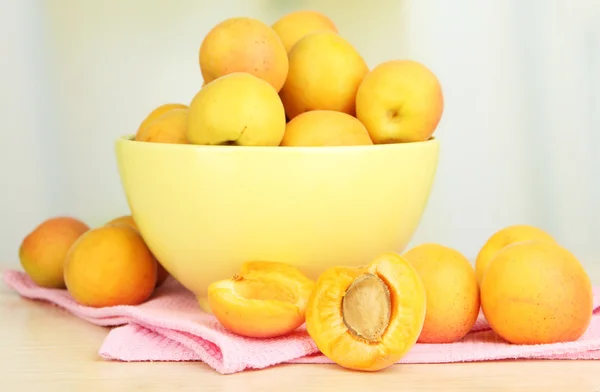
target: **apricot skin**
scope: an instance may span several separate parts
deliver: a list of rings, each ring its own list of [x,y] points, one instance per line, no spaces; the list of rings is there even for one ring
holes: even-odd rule
[[[126,225],[104,226],[90,230],[83,235],[76,241],[68,252],[65,264],[64,276],[67,289],[76,302],[91,307],[99,307],[123,305],[138,305],[146,301],[152,294],[156,283],[157,265],[156,260],[137,231]]]
[[[433,135],[441,119],[444,109],[444,95],[439,81],[435,74],[421,63],[411,60],[390,60],[379,64],[370,71],[363,79],[356,93],[356,116],[366,127],[370,134],[371,138],[375,144],[382,144],[426,141]]]
[[[373,145],[368,132],[362,123],[354,117],[348,114],[336,111],[322,110],[313,110],[300,114],[287,123],[281,146],[341,146],[364,145]]]
[[[283,16],[274,23],[272,27],[278,35],[283,43],[288,54],[295,43],[305,36],[311,33],[322,30],[327,30],[336,33],[338,32],[337,28],[331,19],[322,13],[310,10],[299,10],[287,14]]]
[[[137,225],[131,215],[125,215],[113,219],[106,223],[105,226],[111,226],[123,224],[128,226],[135,230],[139,233],[139,229]],[[157,274],[156,287],[161,286],[170,274],[166,270],[157,259]]]
[[[286,335],[292,332],[304,323],[306,306],[310,294],[315,283],[293,267],[281,263],[269,262],[249,262],[242,266],[239,274],[230,279],[223,280],[212,283],[208,289],[208,303],[212,313],[224,328],[238,335],[253,338],[271,338]]]
[[[140,124],[135,134],[138,134],[144,130],[148,125],[161,116],[166,113],[173,109],[186,109],[187,105],[182,104],[178,103],[166,103],[168,104],[163,104],[157,107],[150,112],[144,119]]]
[[[423,329],[418,339],[418,343],[451,343],[461,340],[473,327],[477,319],[480,308],[480,298],[479,289],[474,270],[468,259],[456,250],[437,244],[422,244],[411,249],[402,255],[417,269],[425,287],[427,294],[427,310]]]
[[[512,244],[497,253],[490,263],[481,285],[481,303],[483,312],[491,328],[500,336],[507,341],[514,344],[547,344],[577,340],[585,333],[591,321],[593,309],[593,297],[591,281],[582,266],[572,253],[556,243],[540,240],[532,240]]]
[[[40,287],[53,288],[65,288],[63,274],[65,259],[68,252],[73,243],[84,233],[89,230],[89,226],[80,220],[70,217],[55,217],[46,220],[40,224],[23,239],[19,249],[19,257],[21,265],[30,278]]]
[[[422,330],[426,312],[426,294],[424,286],[415,268],[398,254],[392,253],[384,253],[364,267],[331,267],[320,275],[310,296],[306,312],[306,326],[309,334],[323,354],[336,363],[348,369],[367,371],[377,371],[392,365],[406,355],[415,344]],[[355,280],[366,273],[378,276],[387,286],[391,301],[391,313],[388,325],[376,342],[371,341],[355,336],[346,326],[342,309],[342,303],[345,293]]]
[[[494,233],[486,242],[482,247],[477,256],[475,266],[476,275],[478,283],[480,284],[491,260],[497,252],[507,246],[517,242],[533,240],[542,240],[555,242],[554,238],[543,230],[538,227],[522,224],[505,227]]]
[[[170,110],[154,120],[139,132],[135,137],[135,141],[175,144],[189,144],[186,134],[187,128],[187,109],[181,108],[176,108]]]
[[[271,27],[256,19],[247,17],[232,17],[221,22],[212,28],[206,35],[200,46],[198,57],[199,64],[204,81],[207,85],[214,80],[228,74],[236,72],[244,72],[249,73],[267,82],[278,92],[282,87],[287,77],[289,64],[286,50],[278,35]]]
[[[289,54],[289,70],[287,78],[280,92],[280,96],[284,106],[286,115],[291,120],[302,113],[314,110],[332,110],[355,115],[355,104],[356,94],[360,84],[369,70],[368,65],[351,43],[335,32],[322,30],[307,35],[300,39],[293,47]]]
[[[120,224],[124,224],[129,226],[134,229],[134,230],[139,231],[137,225],[131,215],[124,215],[113,219],[109,221],[104,225],[107,226],[112,226]]]

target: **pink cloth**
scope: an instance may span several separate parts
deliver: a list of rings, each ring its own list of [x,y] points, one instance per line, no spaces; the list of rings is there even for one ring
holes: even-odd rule
[[[132,361],[203,361],[220,373],[229,374],[249,369],[261,369],[281,363],[332,363],[329,359],[320,354],[316,346],[303,327],[286,337],[262,340],[245,338],[232,334],[223,329],[214,317],[200,310],[193,295],[171,278],[158,288],[151,299],[139,306],[119,306],[103,308],[90,308],[75,303],[66,290],[38,288],[23,272],[9,271],[4,274],[5,283],[24,297],[37,300],[45,300],[67,310],[76,316],[98,325],[112,327],[99,351],[101,357],[109,360]],[[576,342],[562,343],[547,345],[512,345],[505,342],[492,332],[481,314],[473,330],[462,341],[451,344],[418,344],[398,363],[441,363],[526,358],[547,359],[600,359],[600,288],[594,288],[594,316],[586,333]]]

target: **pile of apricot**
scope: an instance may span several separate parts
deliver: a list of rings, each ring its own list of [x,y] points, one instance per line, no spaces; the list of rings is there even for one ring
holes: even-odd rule
[[[472,330],[481,310],[493,331],[511,344],[545,344],[578,340],[588,328],[593,313],[593,297],[590,279],[576,257],[541,229],[525,225],[514,225],[500,230],[490,237],[481,249],[474,268],[466,257],[454,249],[442,245],[430,243],[419,245],[402,254],[385,252],[361,267],[340,266],[327,269],[313,281],[296,267],[280,262],[256,261],[245,263],[234,277],[215,282],[208,287],[208,303],[214,315],[224,328],[238,335],[255,338],[273,338],[291,333],[304,324],[308,333],[322,353],[334,362],[346,368],[367,371],[381,370],[399,361],[418,343],[432,343],[445,344],[460,341]]]
[[[91,228],[81,220],[70,216],[59,216],[46,219],[25,236],[19,248],[19,257],[22,267],[34,283],[41,287],[56,289],[66,289],[75,301],[85,306],[98,307],[125,305],[138,305],[147,301],[158,287],[170,276],[153,254],[142,237],[136,224],[131,215],[124,215],[113,219],[100,226]]]

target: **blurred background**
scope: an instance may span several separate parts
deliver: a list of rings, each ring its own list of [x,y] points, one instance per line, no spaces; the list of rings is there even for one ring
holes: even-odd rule
[[[445,95],[445,113],[435,135],[442,141],[439,169],[427,210],[412,243],[437,242],[454,247],[473,260],[488,236],[502,227],[517,223],[536,224],[552,234],[590,267],[599,263],[600,201],[600,95],[600,0],[510,0],[496,1],[462,0],[216,0],[127,0],[7,0],[0,5],[0,96],[1,102],[0,189],[0,268],[18,268],[17,250],[22,238],[45,218],[64,214],[79,217],[94,227],[129,211],[118,176],[113,149],[114,138],[135,132],[140,122],[154,107],[167,102],[188,103],[202,84],[197,55],[201,40],[211,27],[227,17],[246,15],[271,23],[288,11],[311,8],[325,13],[336,22],[340,32],[360,51],[370,66],[392,58],[411,58],[427,64],[441,79]]]

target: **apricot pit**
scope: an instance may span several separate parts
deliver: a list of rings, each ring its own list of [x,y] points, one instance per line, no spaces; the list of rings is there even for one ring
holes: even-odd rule
[[[391,310],[391,306],[390,291],[382,280],[378,277],[370,273],[366,273],[355,279],[346,292],[342,300],[342,312],[344,323],[347,326],[350,333],[357,337],[363,338],[371,342],[377,342],[386,329],[390,322]]]
[[[416,269],[406,260],[396,253],[383,253],[364,267],[332,267],[321,274],[309,298],[306,313],[306,323],[307,331],[322,353],[337,364],[353,370],[374,371],[380,370],[392,365],[405,356],[416,343],[424,324],[426,309],[426,294],[424,285]]]

